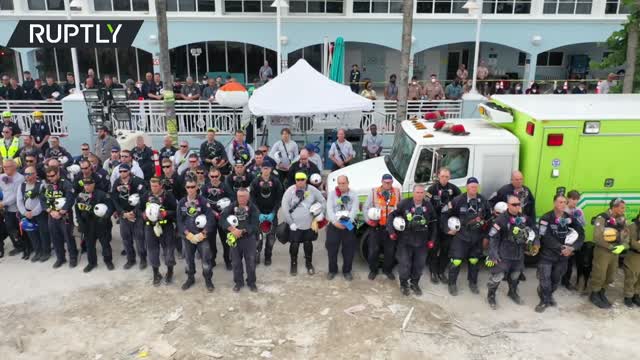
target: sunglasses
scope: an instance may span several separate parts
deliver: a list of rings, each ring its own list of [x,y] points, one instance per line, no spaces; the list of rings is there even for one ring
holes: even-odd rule
[[[119,170],[120,173],[124,173],[129,172],[129,170]]]
[[[31,176],[35,174],[36,173],[29,172],[25,172],[24,175],[27,176]]]
[[[219,175],[210,175],[210,178],[218,178],[221,176]]]
[[[198,161],[194,161],[190,160],[189,162],[193,164],[198,163]]]
[[[54,175],[46,175],[47,178],[55,178],[56,177],[55,173]]]
[[[306,179],[296,179],[296,181],[306,181]]]
[[[81,151],[89,151],[89,149],[87,148],[82,148]]]
[[[193,185],[192,185],[190,186],[186,186],[187,189],[193,189],[197,187]]]
[[[180,145],[180,148],[187,148],[187,145]]]
[[[169,165],[163,165],[162,168],[170,168],[173,166]]]
[[[201,172],[199,171],[195,173],[198,175],[204,175],[204,172]]]
[[[36,160],[28,160],[27,158],[26,162],[29,163],[31,163],[35,161]]]
[[[520,207],[521,205],[521,203],[512,203],[507,205],[515,207]]]

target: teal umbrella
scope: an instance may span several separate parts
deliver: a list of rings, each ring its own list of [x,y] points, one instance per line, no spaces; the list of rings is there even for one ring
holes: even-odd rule
[[[342,37],[338,37],[335,42],[332,60],[329,77],[330,79],[342,84],[344,81],[344,51],[345,47],[344,44],[344,40]]]

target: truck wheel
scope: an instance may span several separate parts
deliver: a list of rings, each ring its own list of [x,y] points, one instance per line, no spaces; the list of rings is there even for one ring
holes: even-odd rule
[[[363,260],[367,263],[368,263],[368,245],[367,240],[370,233],[370,229],[368,227],[362,234],[359,238],[359,242],[360,254]]]

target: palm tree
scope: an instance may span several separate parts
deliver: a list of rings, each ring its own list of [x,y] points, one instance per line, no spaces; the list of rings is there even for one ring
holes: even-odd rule
[[[158,38],[160,54],[160,63],[163,82],[163,98],[164,103],[166,128],[169,136],[173,139],[173,143],[176,144],[178,139],[177,126],[177,121],[175,111],[175,96],[173,92],[173,77],[171,73],[171,67],[169,53],[168,41],[167,6],[166,0],[155,0],[156,8],[156,18],[158,29]]]
[[[409,71],[412,40],[413,14],[413,0],[403,0],[403,17],[402,38],[401,51],[400,72],[398,88],[397,116],[396,119],[396,134],[398,134],[400,129],[400,122],[407,119],[407,106],[408,86],[409,82],[408,75]]]

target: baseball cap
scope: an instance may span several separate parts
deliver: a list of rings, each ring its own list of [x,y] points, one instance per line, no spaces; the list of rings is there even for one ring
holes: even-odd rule
[[[125,170],[129,171],[131,168],[129,164],[123,163],[124,164],[120,164],[119,168],[119,172],[121,170]]]
[[[86,178],[82,180],[84,184],[84,185],[93,184],[95,183],[93,179],[91,178]]]
[[[443,120],[438,120],[434,125],[434,130],[439,131],[437,130],[441,130],[445,125],[447,123]]]
[[[207,131],[208,132],[216,133],[217,131],[217,129],[215,128],[208,128]]]
[[[263,163],[262,167],[266,167],[273,168],[275,167],[275,162],[269,158],[268,158],[264,160]]]
[[[117,147],[112,147],[111,152],[118,152],[121,150]]]
[[[468,178],[466,183],[467,185],[472,184],[479,184],[479,182],[477,178],[475,177],[471,177],[469,178]]]
[[[305,180],[307,179],[307,175],[303,172],[297,172],[295,175],[295,180]]]
[[[239,159],[235,159],[234,165],[237,166],[243,166],[245,164],[243,160],[238,158]]]
[[[317,146],[313,144],[306,144],[304,148],[308,151],[316,153],[320,152]]]
[[[382,177],[382,181],[384,182],[388,181],[393,182],[393,177],[389,174],[384,174]]]
[[[450,132],[454,135],[469,135],[470,133],[466,131],[463,125],[458,124],[451,126]]]

